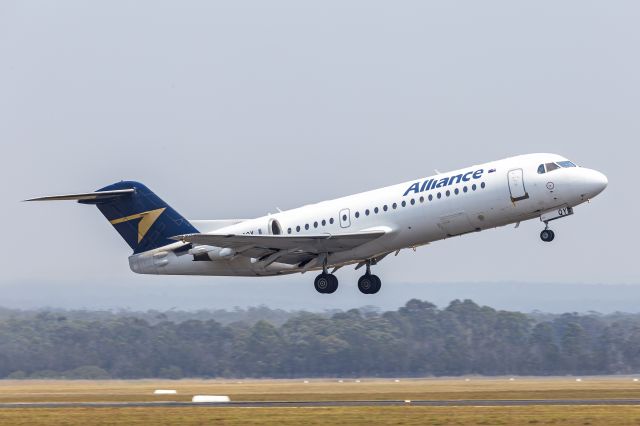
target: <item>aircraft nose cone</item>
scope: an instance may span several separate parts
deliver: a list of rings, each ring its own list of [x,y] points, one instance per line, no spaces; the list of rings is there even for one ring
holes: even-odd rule
[[[584,171],[586,172],[584,178],[587,189],[587,193],[589,198],[593,198],[600,193],[606,188],[608,184],[608,180],[606,176],[602,173],[598,171],[589,169]]]

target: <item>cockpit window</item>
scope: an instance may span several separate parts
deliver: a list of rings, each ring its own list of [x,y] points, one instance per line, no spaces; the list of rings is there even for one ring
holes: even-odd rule
[[[548,172],[561,168],[555,163],[546,163],[545,165],[547,173]]]
[[[538,174],[544,174],[545,172],[549,172],[560,168],[577,167],[576,164],[570,161],[560,161],[556,163],[552,163],[540,164],[537,170]]]

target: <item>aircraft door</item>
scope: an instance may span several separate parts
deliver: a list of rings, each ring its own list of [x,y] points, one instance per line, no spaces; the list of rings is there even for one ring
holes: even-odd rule
[[[508,172],[508,181],[511,198],[512,202],[528,199],[529,195],[526,190],[523,179],[523,169],[515,169]]]
[[[339,216],[340,226],[343,228],[347,228],[351,225],[350,218],[350,210],[348,209],[344,209],[340,211]]]

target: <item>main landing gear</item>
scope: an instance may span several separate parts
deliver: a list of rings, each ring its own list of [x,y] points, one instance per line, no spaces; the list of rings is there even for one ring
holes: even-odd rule
[[[320,293],[325,294],[329,294],[333,293],[337,290],[338,286],[338,280],[336,276],[327,272],[327,262],[326,255],[323,264],[323,272],[315,278],[314,282],[314,286],[316,290]]]
[[[381,281],[378,276],[371,274],[370,268],[371,264],[371,260],[366,263],[366,273],[358,279],[358,289],[364,294],[375,294],[381,289]],[[338,287],[338,280],[336,276],[327,272],[326,263],[323,267],[323,272],[316,277],[314,281],[314,287],[319,293],[326,294],[334,293]]]
[[[374,294],[378,292],[381,287],[381,281],[379,277],[375,275],[371,274],[370,267],[371,263],[369,260],[366,265],[366,273],[358,279],[358,289],[364,294]]]
[[[338,287],[338,280],[335,275],[324,272],[317,276],[314,281],[314,287],[319,293],[328,294],[334,293]]]

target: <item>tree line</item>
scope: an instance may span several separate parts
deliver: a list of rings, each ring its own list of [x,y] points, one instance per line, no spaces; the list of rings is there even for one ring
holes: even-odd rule
[[[553,315],[533,314],[499,310],[477,304],[470,300],[455,300],[442,310],[430,302],[413,299],[395,311],[380,312],[370,309],[319,314],[306,312],[285,313],[275,310],[276,323],[256,318],[254,310],[238,321],[225,323],[209,318],[181,316],[182,320],[168,320],[172,314],[155,313],[149,318],[125,314],[65,314],[61,312],[14,312],[5,309],[0,316],[0,378],[110,378],[257,377],[290,378],[298,377],[427,376],[476,374],[497,375],[629,374],[640,372],[640,315],[625,314],[603,315],[594,313]],[[268,308],[261,309],[268,318]]]

